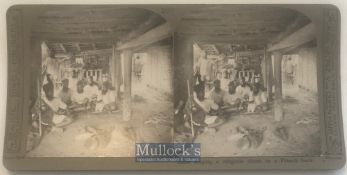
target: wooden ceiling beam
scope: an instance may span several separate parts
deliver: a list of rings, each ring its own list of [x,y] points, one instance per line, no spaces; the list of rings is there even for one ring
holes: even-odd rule
[[[38,20],[42,22],[64,22],[80,22],[89,20],[94,21],[122,21],[131,20],[135,18],[137,18],[141,15],[133,16],[126,16],[122,17],[122,15],[118,15],[112,14],[114,15],[109,15],[99,14],[99,16],[92,16],[83,14],[73,15],[64,15],[62,14],[58,16],[57,15],[51,16],[53,15],[41,16],[37,17],[37,21]]]
[[[190,34],[182,33],[186,36],[196,40],[200,40],[223,41],[243,41],[241,40],[249,41],[256,40],[260,41],[260,40],[264,42],[264,43],[268,43],[269,39],[277,35],[275,34],[261,34],[263,33],[255,34],[240,35],[226,34],[207,34],[203,35],[197,34]]]
[[[256,11],[261,12],[273,12],[271,13],[279,12],[279,11],[283,12],[284,11],[280,8],[277,8],[270,5],[257,5],[249,6],[251,5],[246,5],[238,4],[240,5],[235,4],[231,5],[222,5],[218,4],[214,5],[207,5],[201,4],[200,6],[198,5],[194,5],[195,8],[189,12],[196,14],[210,12],[217,12],[215,11],[234,13],[251,13]]]
[[[251,39],[233,40],[217,38],[195,38],[197,39],[192,39],[195,41],[200,44],[200,43],[202,44],[206,43],[213,44],[245,44],[253,46],[259,46],[263,47],[266,46],[267,42],[267,41],[260,39]]]
[[[79,5],[78,7],[78,11],[76,10],[76,6],[69,6],[71,7],[65,6],[64,9],[65,14],[72,14],[76,15],[82,13],[98,12],[107,13],[105,12],[113,13],[117,13],[121,14],[125,12],[128,12],[129,14],[129,7],[115,6],[107,6],[101,5],[103,6],[98,6],[92,5],[94,6],[87,5],[83,6]],[[50,11],[46,11],[45,15],[57,15],[62,14],[61,7],[62,6],[47,6],[47,9]],[[137,11],[136,11],[133,13],[137,13]],[[139,11],[141,10],[140,8]]]
[[[309,42],[315,39],[316,37],[315,27],[313,23],[311,22],[305,26],[283,39],[279,42],[271,46],[268,50],[269,52],[274,51],[292,47],[300,46],[301,45]]]
[[[194,33],[194,30],[179,30],[180,33],[191,35],[198,35],[202,36],[207,35],[207,36],[212,35],[219,36],[217,35],[224,36],[242,36],[240,37],[247,36],[245,37],[250,36],[260,35],[264,36],[273,37],[277,36],[281,31],[279,30],[271,29],[257,30],[253,29],[255,30],[248,29],[250,30],[234,30],[236,29],[230,30],[215,30],[211,29],[205,30],[200,30],[200,32],[197,28]]]
[[[38,32],[33,32],[31,36],[44,41],[63,42],[87,42],[85,43],[92,42],[111,42],[111,43],[119,37],[119,35],[123,35],[127,34],[125,32],[121,32],[110,34],[105,33],[99,34],[95,34],[91,36],[89,33],[84,34],[78,33],[68,34],[70,33],[66,33],[46,32],[42,32],[36,33]]]
[[[134,30],[130,32],[126,35],[125,34],[123,38],[122,36],[119,40],[123,42],[132,40],[133,39],[138,37],[146,32],[159,25],[165,22],[163,18],[155,14],[150,14],[146,20],[134,28]]]
[[[272,22],[274,23],[258,23],[258,22],[253,24],[233,25],[225,23],[220,24],[216,25],[202,24],[201,22],[199,25],[191,24],[184,24],[179,27],[178,30],[180,33],[193,34],[198,34],[203,35],[214,34],[218,33],[219,34],[231,35],[256,34],[258,33],[264,35],[270,34],[272,38],[274,36],[272,35],[277,35],[286,27],[286,23],[282,22],[278,23]]]
[[[70,11],[66,10],[62,11],[60,10],[55,12],[51,11],[47,12],[43,15],[38,16],[38,20],[43,21],[62,21],[60,22],[68,21],[75,22],[88,20],[95,21],[114,18],[113,19],[125,20],[130,19],[132,19],[131,20],[140,18],[148,14],[148,13],[149,12],[144,9],[138,9],[129,11],[129,9],[123,11],[115,10],[107,12],[103,11],[99,11],[98,9],[90,9],[85,11],[81,10],[77,10],[75,9],[74,11]]]
[[[63,27],[60,32],[58,32],[54,29],[46,31],[42,30],[36,30],[32,33],[33,37],[40,38],[44,40],[67,41],[76,41],[80,42],[87,41],[91,42],[89,41],[97,42],[95,41],[103,42],[103,40],[108,41],[112,40],[116,41],[117,40],[128,41],[139,36],[152,28],[160,24],[165,21],[161,18],[161,17],[155,14],[148,16],[148,18],[144,22],[139,25],[131,28],[135,29],[129,32],[128,30],[117,31],[119,29],[115,29],[117,32],[93,33],[77,31],[71,30],[73,31],[67,32],[66,32]],[[120,29],[122,28],[121,26]]]
[[[169,37],[172,36],[172,29],[168,22],[165,23],[150,30],[138,37],[130,41],[126,42],[122,44],[115,49],[119,50],[130,49],[138,47],[141,47],[152,44],[152,43],[157,42],[164,39]]]
[[[71,37],[63,36],[65,37],[53,36],[32,36],[34,37],[38,40],[44,41],[55,42],[63,42],[61,43],[68,42],[79,42],[81,43],[80,46],[82,50],[82,43],[99,42],[103,42],[107,43],[114,44],[116,43],[114,39],[112,38],[101,37],[97,38],[89,38],[86,36],[85,38],[81,37]]]
[[[191,26],[196,27],[226,27],[235,28],[240,27],[259,26],[265,27],[271,25],[281,26],[285,27],[287,24],[287,22],[283,20],[271,20],[261,21],[257,20],[241,21],[236,21],[234,20],[229,22],[227,21],[217,22],[211,21],[202,23],[200,22],[193,22],[195,21],[189,22],[183,21],[181,22],[181,26],[187,27]]]
[[[104,49],[92,50],[88,50],[80,52],[81,55],[90,55],[103,54],[107,54],[105,55],[110,54],[112,54],[112,50],[113,52],[112,48],[108,49]]]
[[[288,36],[302,27],[309,23],[310,21],[307,17],[300,14],[297,14],[291,22],[287,23],[286,29],[285,27],[281,33],[280,33],[274,38],[270,41],[269,46],[274,44],[278,42],[284,38]]]
[[[93,31],[98,31],[109,32],[113,32],[113,30],[112,26],[105,26],[101,24],[99,26],[95,25],[88,25],[82,26],[78,25],[74,26],[70,25],[42,25],[38,26],[33,29],[33,32],[39,33],[40,32],[67,32],[74,32]],[[129,30],[130,28],[130,27],[128,28],[122,28],[122,30]]]
[[[79,26],[83,27],[87,27],[91,25],[94,26],[100,25],[105,26],[111,27],[118,24],[127,25],[133,25],[134,21],[137,21],[133,19],[114,20],[116,19],[111,20],[107,20],[103,19],[105,20],[92,20],[86,21],[82,20],[70,21],[54,21],[56,20],[48,21],[40,21],[36,28],[39,28],[49,26],[66,26],[79,27]]]
[[[290,19],[294,14],[293,12],[289,13],[281,12],[271,13],[273,12],[260,12],[255,10],[255,12],[243,13],[229,13],[232,11],[224,12],[219,11],[211,13],[207,12],[201,14],[195,13],[190,14],[186,15],[182,18],[182,21],[188,21],[192,22],[197,21],[203,22],[210,21],[216,21],[215,19],[221,19],[216,22],[220,22],[220,20],[227,22],[240,21],[249,21],[264,20],[262,21],[269,20],[283,20]],[[220,18],[223,17],[225,18]]]
[[[75,31],[67,32],[45,31],[42,31],[38,32],[33,32],[31,33],[33,37],[44,38],[71,38],[74,40],[69,40],[78,42],[75,40],[76,38],[85,39],[89,39],[89,41],[93,41],[93,39],[104,38],[106,39],[111,37],[113,38],[117,38],[121,36],[119,35],[124,35],[129,32],[121,31],[123,32],[94,32],[96,33],[90,32],[73,32]]]

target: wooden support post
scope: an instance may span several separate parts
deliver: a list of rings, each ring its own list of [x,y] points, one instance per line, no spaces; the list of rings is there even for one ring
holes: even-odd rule
[[[191,38],[181,34],[175,33],[174,36],[174,44],[175,42],[174,53],[175,59],[173,60],[174,68],[174,74],[173,83],[174,89],[174,105],[176,106],[178,105],[180,101],[186,101],[188,97],[187,86],[186,80],[187,81],[188,80],[192,81],[190,85],[194,85],[193,80],[194,73],[193,68],[192,70],[194,64],[193,47],[194,42]]]
[[[275,89],[274,108],[274,117],[275,121],[279,121],[283,120],[283,114],[282,95],[282,63],[281,65],[282,59],[282,53],[278,51],[274,51],[276,52],[273,52],[274,58],[274,69]]]
[[[272,97],[273,78],[272,61],[271,54],[267,52],[266,52],[265,56],[266,72],[266,78],[267,76],[266,80],[268,81],[266,81],[267,93],[270,100]]]
[[[129,50],[125,50],[123,51],[124,59],[124,89],[123,108],[123,120],[125,121],[129,121],[131,118],[131,90],[132,72],[132,52]]]
[[[268,80],[267,75],[267,74],[266,70],[267,71],[266,56],[266,49],[264,49],[263,58],[262,56],[261,63],[261,74],[262,80],[264,87],[267,87],[267,78]]]
[[[114,65],[114,74],[113,79],[114,77],[115,96],[115,100],[116,104],[119,104],[120,98],[120,86],[122,82],[121,81],[122,74],[121,69],[121,63],[120,52],[116,50],[116,48],[117,47],[113,46],[113,50],[112,57]]]

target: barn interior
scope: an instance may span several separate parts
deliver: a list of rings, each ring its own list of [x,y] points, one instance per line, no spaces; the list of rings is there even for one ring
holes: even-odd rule
[[[42,90],[48,74],[54,85],[54,96],[58,97],[63,85],[64,80],[68,79],[68,88],[75,94],[79,82],[86,80],[91,77],[94,83],[98,85],[108,82],[113,93],[112,99],[114,103],[114,110],[93,110],[84,108],[74,115],[72,123],[62,128],[49,128],[43,124],[39,127],[36,122],[44,120],[45,116],[42,108],[33,112],[33,132],[29,132],[27,156],[34,157],[94,157],[103,156],[122,157],[133,156],[133,150],[135,142],[170,142],[172,137],[171,131],[173,118],[172,85],[172,50],[172,39],[171,34],[167,33],[168,26],[166,21],[160,16],[148,10],[135,8],[117,7],[87,7],[51,8],[38,14],[31,32],[34,39],[41,42],[41,69],[40,78],[35,89],[37,96],[42,98],[46,94]],[[37,100],[32,101],[37,104]]]
[[[191,114],[183,114],[175,119],[175,141],[180,142],[192,141],[202,144],[202,155],[208,157],[251,156],[269,156],[320,155],[320,144],[317,85],[317,38],[314,24],[308,17],[298,11],[270,6],[220,6],[216,5],[187,11],[182,17],[175,34],[174,46],[175,64],[175,105],[177,106],[183,103],[188,99],[193,100],[192,94],[193,88],[189,92],[187,82],[192,87],[197,86],[200,78],[205,89],[205,100],[213,100],[208,94],[214,87],[214,80],[220,80],[221,88],[228,94],[228,83],[233,81],[237,84],[242,77],[251,88],[257,78],[266,99],[267,109],[258,111],[248,111],[250,104],[245,110],[237,108],[231,112],[225,112],[221,114],[206,114],[212,116],[216,115],[223,120],[221,125],[204,128],[201,132],[197,129],[193,131],[185,129],[195,124],[187,122],[184,118],[189,118]],[[196,69],[200,59],[206,59],[203,64],[207,70]],[[223,86],[223,79],[228,80]],[[190,63],[188,67],[181,65]]]

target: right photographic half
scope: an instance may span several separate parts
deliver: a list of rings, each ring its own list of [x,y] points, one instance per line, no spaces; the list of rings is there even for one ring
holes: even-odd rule
[[[175,142],[192,142],[201,144],[201,157],[210,157],[279,156],[317,156],[321,154],[321,132],[319,117],[317,70],[317,37],[315,24],[306,16],[300,12],[292,9],[272,6],[256,6],[234,5],[230,6],[216,5],[209,5],[189,10],[184,14],[177,28],[174,36],[175,74]]]

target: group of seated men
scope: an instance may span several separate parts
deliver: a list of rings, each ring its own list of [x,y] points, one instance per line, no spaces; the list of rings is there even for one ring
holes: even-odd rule
[[[208,94],[208,98],[218,105],[222,109],[227,109],[231,108],[240,111],[246,111],[251,113],[255,112],[259,112],[267,110],[267,95],[262,86],[260,82],[259,78],[255,78],[254,83],[246,82],[244,77],[240,77],[237,81],[230,81],[228,84],[228,92],[224,91],[221,87],[221,81],[217,79],[214,82],[214,86],[212,90]]]
[[[49,108],[45,110],[51,111],[51,115],[47,122],[56,126],[64,126],[72,122],[72,116],[78,112],[89,110],[97,112],[106,111],[111,111],[115,109],[115,97],[114,92],[111,85],[108,81],[105,81],[100,85],[93,81],[93,77],[88,77],[86,84],[84,80],[77,81],[76,90],[69,88],[69,80],[65,78],[62,82],[62,87],[55,98],[54,93],[54,85],[48,74],[47,76],[47,83],[43,85],[44,96],[42,98],[45,105]]]
[[[194,93],[192,98],[188,99],[185,109],[185,113],[191,115],[195,126],[200,126],[204,127],[214,123],[219,119],[223,120],[221,116],[226,113],[239,112],[244,112],[248,113],[261,112],[268,110],[267,96],[263,89],[261,84],[259,80],[255,79],[254,83],[249,83],[245,81],[245,80],[242,76],[239,80],[231,81],[228,85],[228,92],[224,91],[221,87],[221,81],[217,79],[213,83],[214,87],[207,93],[205,98],[205,91],[204,82],[200,81],[194,88]]]

